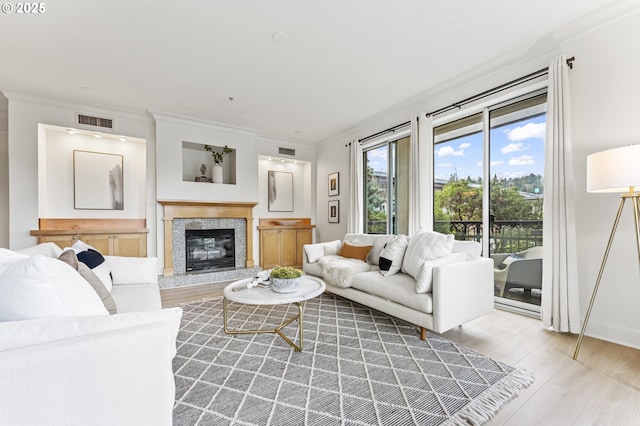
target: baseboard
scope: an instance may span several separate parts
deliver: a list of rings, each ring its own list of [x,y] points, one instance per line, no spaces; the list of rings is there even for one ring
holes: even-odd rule
[[[640,349],[640,330],[630,328],[590,319],[585,334],[587,336],[636,349]]]

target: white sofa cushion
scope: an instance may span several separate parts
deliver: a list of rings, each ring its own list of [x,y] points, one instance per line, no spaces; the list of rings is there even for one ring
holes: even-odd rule
[[[383,276],[390,276],[398,273],[401,269],[405,253],[408,243],[406,236],[400,235],[387,243],[386,244],[379,257],[379,263],[380,271]]]
[[[421,230],[411,237],[407,248],[405,254],[402,266],[402,272],[406,273],[417,279],[421,270],[424,261],[439,258],[447,255],[451,253],[454,242],[454,234],[443,234],[436,232]]]
[[[429,293],[432,291],[433,273],[434,268],[451,263],[462,262],[467,259],[467,252],[460,252],[458,253],[453,253],[436,259],[426,260],[423,264],[417,280],[416,281],[415,293]]]
[[[112,256],[104,256],[111,274],[112,280],[114,285],[138,284],[147,283],[157,283],[157,258],[153,257],[134,257]]]
[[[11,263],[0,275],[0,321],[12,321],[37,318],[69,316],[76,315],[109,315],[98,295],[88,283],[69,265],[56,259],[40,255],[36,255]]]
[[[389,278],[383,276],[376,271],[371,271],[355,275],[352,281],[352,288],[392,301],[404,306],[429,314],[433,312],[433,302],[431,293],[416,294],[415,289],[415,281],[411,276],[401,273],[396,274]]]
[[[10,249],[0,248],[0,273],[2,273],[9,265],[18,261],[23,260],[29,257],[28,255],[9,250]]]
[[[101,253],[94,249],[90,249],[82,251],[76,253],[79,261],[87,265],[103,283],[106,289],[111,292],[113,284],[110,267],[106,262],[104,257]]]

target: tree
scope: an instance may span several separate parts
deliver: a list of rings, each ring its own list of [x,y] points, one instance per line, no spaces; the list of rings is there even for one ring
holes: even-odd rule
[[[368,222],[367,227],[367,232],[380,234],[386,232],[387,226],[386,228],[387,215],[384,209],[384,207],[387,201],[387,197],[385,189],[379,186],[377,181],[374,177],[373,169],[367,164],[366,177],[366,188],[367,218]]]

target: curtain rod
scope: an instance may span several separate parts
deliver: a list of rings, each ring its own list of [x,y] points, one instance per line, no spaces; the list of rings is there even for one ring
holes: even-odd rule
[[[516,85],[521,84],[541,76],[548,74],[548,67],[547,67],[503,84],[483,92],[434,111],[427,113],[426,116],[431,116],[452,110],[461,108],[464,105],[511,88]],[[573,62],[575,61],[575,57],[571,57],[566,60],[566,62],[569,68],[573,70]]]
[[[452,104],[452,105],[435,110],[426,114],[426,116],[429,116],[449,111],[460,107],[468,103],[484,98],[488,96],[510,88],[515,85],[523,83],[544,75],[548,74],[548,67],[534,72],[527,75],[498,86],[481,93]],[[364,138],[357,140],[361,143],[387,133],[392,132],[411,123],[412,122],[408,121],[389,128]],[[576,58],[572,56],[565,61],[570,69],[573,69],[573,63]],[[350,146],[351,142],[344,146],[346,147]]]

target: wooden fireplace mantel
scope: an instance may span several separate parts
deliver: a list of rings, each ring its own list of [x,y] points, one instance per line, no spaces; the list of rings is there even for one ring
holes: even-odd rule
[[[196,218],[223,218],[246,219],[246,268],[254,267],[253,252],[253,208],[258,202],[217,202],[174,200],[158,200],[159,204],[163,205],[164,211],[163,217],[164,225],[164,276],[172,276],[175,274],[173,260],[173,219]]]

